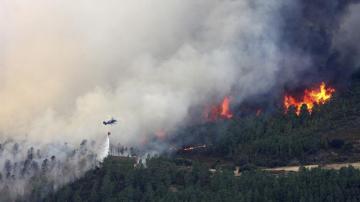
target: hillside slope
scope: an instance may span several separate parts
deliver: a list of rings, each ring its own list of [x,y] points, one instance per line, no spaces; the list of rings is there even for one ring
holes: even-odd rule
[[[325,201],[360,201],[360,171],[350,168],[344,168],[338,171],[317,169],[309,170],[303,169],[297,173],[290,173],[286,175],[275,175],[259,171],[249,171],[245,172],[239,177],[235,177],[231,171],[225,170],[212,174],[208,171],[207,167],[199,163],[195,163],[192,168],[178,165],[172,160],[160,158],[151,159],[147,161],[147,167],[133,167],[132,161],[128,159],[112,158],[107,158],[101,169],[89,172],[85,177],[78,181],[66,186],[54,194],[53,194],[43,201],[104,201],[108,202],[113,201],[230,201]]]
[[[48,196],[44,201],[358,201],[360,190],[360,171],[351,167],[338,170],[330,170],[318,168],[308,170],[300,167],[300,172],[276,174],[255,168],[271,167],[279,165],[301,165],[309,162],[319,164],[335,162],[353,162],[360,159],[359,141],[360,137],[360,82],[356,76],[351,85],[341,91],[327,104],[316,107],[310,116],[305,107],[300,116],[296,116],[294,111],[285,114],[281,109],[276,113],[268,115],[254,116],[191,127],[184,130],[178,137],[184,141],[190,136],[192,142],[209,144],[206,148],[189,152],[179,151],[175,156],[165,157],[157,157],[146,160],[146,166],[140,164],[136,165],[134,158],[118,157],[108,157],[100,168],[89,172],[81,179]],[[233,171],[235,166],[240,166],[241,172],[240,177],[234,177]],[[42,199],[35,197],[42,195],[34,190],[35,201]],[[211,167],[217,171],[208,172]]]
[[[236,165],[242,165],[251,164],[269,167],[293,164],[329,163],[351,161],[356,161],[360,160],[360,82],[358,77],[354,77],[352,84],[339,90],[331,101],[321,106],[315,106],[313,111],[310,115],[304,104],[301,114],[297,116],[293,107],[288,113],[284,113],[284,109],[280,107],[276,109],[272,112],[263,114],[259,116],[254,115],[226,120],[194,126],[180,130],[175,142],[180,142],[201,145],[205,144],[208,147],[188,152],[184,151],[179,152],[179,156],[184,156],[194,159],[204,159],[210,156],[226,160]]]

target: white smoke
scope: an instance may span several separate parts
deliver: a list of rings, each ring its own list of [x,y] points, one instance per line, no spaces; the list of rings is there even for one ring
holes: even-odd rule
[[[61,144],[55,143],[44,145],[28,145],[27,142],[20,142],[8,141],[0,143],[0,163],[3,167],[0,168],[0,201],[14,201],[21,196],[29,196],[35,189],[43,198],[47,194],[57,189],[61,186],[77,179],[90,169],[93,169],[101,163],[105,156],[96,156],[97,150],[94,148],[104,145],[103,141],[99,146],[95,142],[91,142],[84,140],[78,147],[70,144]]]
[[[35,145],[47,148],[54,143],[62,145],[65,141],[76,146],[84,139],[102,141],[108,129],[100,123],[110,115],[119,119],[119,123],[112,128],[112,139],[124,145],[137,145],[150,138],[156,131],[173,129],[185,120],[192,106],[208,102],[210,98],[221,98],[230,94],[241,99],[264,92],[279,84],[295,77],[296,73],[306,67],[307,61],[292,52],[280,48],[279,30],[281,26],[279,22],[281,6],[291,6],[287,1],[281,0],[126,0],[119,1],[71,0],[0,0],[0,142],[11,138],[17,141],[24,141],[26,146]],[[107,155],[109,143],[107,139],[105,146],[93,151],[101,159]],[[68,159],[60,151],[56,154],[59,161]],[[4,153],[2,158],[11,159],[12,155]]]
[[[266,91],[276,84],[278,73],[285,71],[284,64],[297,63],[297,56],[280,51],[278,35],[278,12],[284,2],[276,0],[195,0],[156,0],[152,1],[142,0],[106,1],[108,2],[58,0],[54,1],[0,0],[0,90],[1,107],[0,112],[0,128],[3,137],[25,138],[34,142],[47,143],[57,141],[79,142],[83,139],[92,139],[100,137],[106,131],[101,124],[104,118],[110,115],[119,118],[119,124],[113,128],[113,139],[124,144],[137,144],[154,132],[161,129],[165,130],[174,128],[185,119],[191,106],[206,102],[210,97],[215,95],[219,98],[229,93],[235,87],[240,98]],[[286,80],[297,72],[287,70],[287,77],[278,80]]]

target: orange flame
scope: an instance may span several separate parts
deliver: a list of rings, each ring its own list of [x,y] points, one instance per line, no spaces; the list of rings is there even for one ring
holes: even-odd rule
[[[227,119],[231,119],[233,116],[232,112],[230,110],[230,99],[229,97],[225,97],[221,103],[220,105],[211,107],[210,110],[206,109],[205,112],[205,116],[206,120],[211,121],[215,121],[220,118]]]
[[[225,97],[221,105],[221,111],[220,115],[225,118],[230,119],[234,116],[233,115],[230,110],[230,101],[229,97]]]
[[[309,112],[310,114],[312,111],[315,103],[316,104],[324,104],[330,100],[335,90],[334,88],[328,87],[326,85],[323,81],[318,88],[312,89],[306,89],[302,98],[301,99],[297,99],[294,97],[290,95],[285,95],[284,100],[284,106],[286,110],[286,112],[289,110],[290,106],[294,106],[296,109],[296,115],[300,115],[302,105],[306,105]]]

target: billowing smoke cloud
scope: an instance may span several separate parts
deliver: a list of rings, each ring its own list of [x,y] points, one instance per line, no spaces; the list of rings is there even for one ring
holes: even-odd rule
[[[188,1],[178,0],[172,1],[158,0],[150,2],[144,0],[138,1],[110,1],[105,3],[92,1],[11,1],[1,0],[1,39],[1,79],[0,96],[3,104],[0,110],[0,128],[4,137],[25,137],[29,140],[37,142],[70,141],[79,141],[85,138],[95,138],[106,133],[100,122],[110,116],[118,117],[120,124],[113,128],[113,138],[124,144],[135,144],[145,140],[147,135],[161,129],[169,129],[174,127],[186,118],[190,106],[205,102],[212,96],[222,97],[235,88],[240,98],[266,91],[276,84],[279,74],[285,71],[283,80],[291,78],[298,69],[285,70],[285,66],[298,63],[299,56],[279,49],[279,11],[284,4],[279,1],[228,1],[208,0]]]
[[[96,165],[100,157],[107,153],[103,147],[92,146],[84,152],[77,147],[83,139],[96,140],[98,145],[102,146],[108,129],[100,123],[111,115],[119,119],[119,124],[111,128],[113,141],[126,145],[137,145],[150,138],[156,131],[173,129],[187,118],[191,106],[208,102],[210,98],[221,98],[236,89],[239,99],[266,91],[276,84],[278,74],[285,69],[280,63],[292,63],[298,59],[296,55],[281,51],[278,46],[279,10],[283,5],[278,1],[186,0],[138,0],[110,1],[104,2],[83,0],[77,1],[64,0],[58,1],[0,0],[0,135],[0,142],[7,146],[1,155],[0,168],[2,168],[3,180],[0,184],[3,194],[13,189],[12,196],[25,194],[25,190],[31,191],[33,176],[46,176],[53,185],[45,186],[55,188],[74,179]],[[34,158],[27,154],[33,145],[45,154]],[[52,162],[52,168],[46,175],[39,168],[45,162]],[[17,142],[22,150],[13,152]],[[286,81],[295,71],[287,71]],[[56,155],[56,161],[51,161],[49,155]]]
[[[350,21],[355,22],[356,14],[358,0],[331,0],[327,1],[315,0],[311,1],[303,0],[296,0],[296,6],[283,9],[283,19],[284,21],[281,33],[281,38],[284,42],[281,46],[290,47],[290,51],[300,53],[303,57],[307,58],[311,61],[310,65],[304,67],[299,73],[296,80],[291,80],[288,85],[298,87],[302,85],[307,86],[324,81],[332,83],[330,84],[343,85],[348,79],[350,74],[353,73],[356,66],[354,66],[354,51],[350,51],[349,46],[345,47],[345,43],[352,44],[356,44],[356,28],[352,25]],[[290,65],[287,69],[293,69],[294,67]],[[353,36],[348,35],[353,32]],[[304,64],[301,60],[299,64]]]

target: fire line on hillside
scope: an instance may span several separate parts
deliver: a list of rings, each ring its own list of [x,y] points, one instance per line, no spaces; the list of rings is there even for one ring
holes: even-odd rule
[[[191,146],[183,148],[183,151],[192,151],[197,149],[206,148],[207,148],[207,145],[203,144],[205,145]]]
[[[290,107],[293,106],[295,107],[297,116],[298,115],[300,115],[302,105],[306,105],[309,112],[311,114],[313,110],[314,105],[316,104],[321,105],[327,103],[332,97],[336,90],[334,88],[326,86],[325,82],[322,82],[318,87],[310,89],[305,89],[303,95],[299,98],[297,98],[291,95],[285,93],[284,100],[285,113],[287,113]]]

